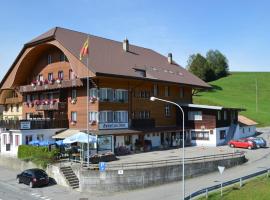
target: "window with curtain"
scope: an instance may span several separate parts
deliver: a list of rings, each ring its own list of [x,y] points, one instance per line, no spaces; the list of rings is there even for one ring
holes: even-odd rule
[[[99,97],[101,101],[113,101],[113,97],[114,97],[113,93],[113,89],[109,88],[100,88],[99,93]]]
[[[102,123],[109,123],[113,122],[113,111],[100,111],[99,114],[99,121]]]
[[[128,100],[128,90],[122,89],[116,89],[115,92],[115,100],[121,102],[127,102]]]

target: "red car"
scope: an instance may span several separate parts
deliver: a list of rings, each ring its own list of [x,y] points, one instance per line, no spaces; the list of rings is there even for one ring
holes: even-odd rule
[[[235,148],[233,147],[239,148],[243,148],[252,149],[256,147],[256,145],[253,141],[246,139],[240,139],[238,140],[230,140],[228,144],[230,147]]]

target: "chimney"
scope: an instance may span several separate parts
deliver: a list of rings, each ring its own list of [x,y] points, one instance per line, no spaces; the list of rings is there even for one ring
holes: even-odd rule
[[[129,50],[129,42],[127,38],[123,41],[123,50],[126,52],[130,51]]]
[[[168,61],[171,65],[173,63],[172,54],[173,53],[168,53]]]

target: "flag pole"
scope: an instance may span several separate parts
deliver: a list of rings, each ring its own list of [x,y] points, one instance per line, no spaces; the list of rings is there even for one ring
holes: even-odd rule
[[[86,103],[87,107],[87,133],[88,137],[87,148],[87,166],[89,166],[90,162],[90,154],[89,150],[90,152],[89,136],[89,65],[88,67],[89,63],[89,51],[88,49],[87,59],[87,105]],[[89,48],[89,35],[87,35],[87,36],[88,47],[86,48]]]

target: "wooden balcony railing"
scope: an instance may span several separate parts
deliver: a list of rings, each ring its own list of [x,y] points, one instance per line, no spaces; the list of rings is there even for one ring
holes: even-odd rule
[[[19,91],[23,93],[24,92],[31,92],[47,90],[51,90],[61,88],[75,87],[79,86],[83,86],[83,82],[79,79],[76,79],[72,80],[62,80],[61,83],[54,82],[53,84],[49,84],[35,85],[28,85],[20,86],[20,87]]]
[[[35,109],[38,111],[49,110],[65,110],[66,108],[66,106],[67,104],[63,102],[55,102],[54,104],[42,105],[35,105]]]
[[[6,98],[5,103],[6,104],[14,104],[21,103],[23,99],[21,98],[23,97],[12,97],[10,98]]]
[[[0,128],[11,129],[18,130],[37,129],[44,129],[63,128],[68,128],[69,126],[69,121],[66,119],[39,119],[35,120],[0,120]]]

